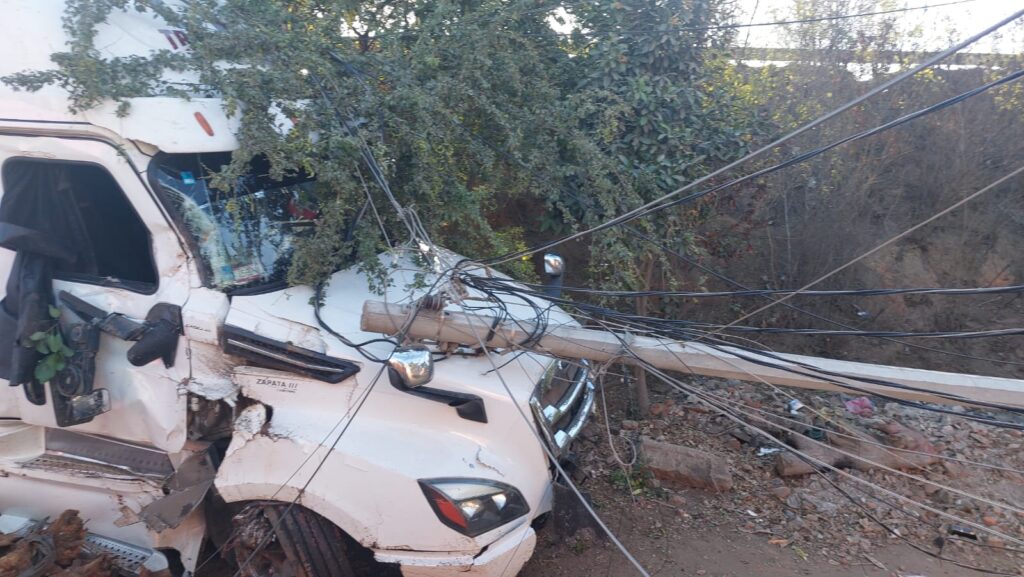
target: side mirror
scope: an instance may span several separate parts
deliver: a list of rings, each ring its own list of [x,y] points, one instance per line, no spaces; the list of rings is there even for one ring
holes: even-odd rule
[[[397,348],[388,360],[389,371],[392,382],[397,379],[405,388],[415,388],[426,384],[433,379],[433,360],[431,352],[427,347],[420,345],[412,345]]]
[[[565,269],[564,260],[560,255],[552,253],[546,253],[544,256],[544,271],[548,278],[545,284],[544,292],[547,296],[556,297],[560,297],[563,279],[564,267]]]
[[[182,332],[181,312],[178,306],[165,303],[159,303],[151,308],[146,317],[145,330],[127,353],[127,357],[130,363],[135,366],[143,366],[157,359],[162,359],[166,368],[173,366],[179,338]]]

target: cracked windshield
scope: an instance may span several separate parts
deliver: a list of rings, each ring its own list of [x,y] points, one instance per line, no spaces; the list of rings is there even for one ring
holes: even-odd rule
[[[269,178],[269,167],[265,160],[253,159],[251,172],[237,180],[233,191],[222,190],[211,186],[212,175],[230,162],[230,153],[205,153],[201,154],[172,154],[159,157],[156,172],[157,181],[198,246],[206,271],[215,287],[221,289],[251,288],[284,281],[296,238],[312,231],[317,213],[313,195],[314,179],[302,175],[293,175],[280,181]]]

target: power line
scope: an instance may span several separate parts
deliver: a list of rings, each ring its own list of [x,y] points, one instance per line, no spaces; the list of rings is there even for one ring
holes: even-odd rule
[[[554,29],[539,31],[516,31],[519,36],[544,36],[550,34],[570,37],[577,33],[588,34],[652,32],[698,32],[722,30],[744,29],[835,21],[926,10],[978,2],[980,0],[956,0],[949,2],[883,10],[794,19],[761,22],[737,23],[703,26],[654,26],[643,28],[625,28],[578,30],[562,32]],[[568,6],[589,6],[588,2],[576,2],[547,7],[515,11],[513,15],[520,15],[541,12],[550,12]],[[370,39],[391,37],[410,34],[404,31],[382,31],[373,34]],[[571,15],[571,10],[566,11]]]
[[[925,332],[897,331],[836,330],[808,328],[758,327],[738,325],[720,325],[687,321],[667,321],[685,326],[696,327],[742,333],[811,335],[816,336],[839,336],[907,338],[927,338],[970,339],[1013,336],[1024,334],[1024,328],[995,329],[976,331],[929,331]]]
[[[692,27],[685,26],[681,27],[654,27],[642,29],[615,29],[607,32],[655,32],[680,31],[691,32],[738,29],[813,23],[884,15],[925,10],[976,2],[979,0],[958,0],[950,2],[876,11],[806,18],[742,24],[729,24]],[[563,33],[555,31],[559,35],[571,35],[572,31]]]
[[[624,214],[596,226],[523,250],[515,251],[487,259],[481,262],[492,266],[527,256],[604,229],[633,219],[677,196],[702,184],[709,180],[745,163],[814,128],[926,69],[1021,17],[1024,13],[1022,9],[963,41],[959,42],[904,72],[878,85],[861,95],[786,134],[782,137],[683,186]]]
[[[632,227],[625,225],[624,229],[631,234],[653,244],[669,254],[727,283],[745,290],[750,290],[748,287],[721,273],[661,243],[656,240],[637,231]],[[949,351],[887,337],[881,339],[889,342],[913,348],[960,358],[985,362],[1018,366],[1024,366],[1022,362],[976,356],[954,351]],[[859,330],[855,327],[833,319],[796,306],[790,302],[782,302],[781,305],[791,310],[848,330]],[[771,302],[778,302],[770,296],[762,297]]]
[[[725,298],[797,295],[802,297],[873,296],[906,295],[928,295],[959,296],[1005,294],[1012,294],[1024,292],[1024,285],[1011,285],[1002,287],[945,288],[937,287],[872,289],[848,289],[807,291],[799,292],[795,289],[749,289],[734,291],[620,291],[560,286],[561,291],[604,297],[623,298],[650,297],[707,298]],[[518,283],[531,288],[542,289],[544,285],[529,283]],[[495,277],[491,282],[500,283],[512,283]]]
[[[733,356],[752,363],[827,382],[840,388],[931,411],[950,414],[960,414],[947,409],[871,391],[855,384],[857,382],[899,390],[923,393],[960,404],[967,404],[1024,415],[1024,408],[971,399],[955,394],[929,390],[924,388],[883,379],[853,375],[828,370],[767,351],[756,350],[733,343],[726,343],[717,338],[718,333],[700,333],[690,330],[681,329],[670,322],[655,318],[629,315],[595,305],[591,305],[545,297],[541,297],[577,311],[584,318],[593,319],[595,315],[614,320],[627,330],[632,331],[639,329],[672,340],[692,341],[701,340],[704,345],[724,354]],[[510,292],[510,289],[494,290],[485,283],[477,283],[482,278],[462,272],[460,280],[463,284],[480,291],[495,300],[500,292]],[[985,423],[1008,428],[1024,428],[1024,425],[969,415],[960,415]],[[503,314],[494,321],[498,323],[512,316],[504,309]]]
[[[1006,182],[1024,171],[1024,164],[1011,172],[913,226],[877,245],[873,248],[837,267],[783,298],[761,307],[756,310],[744,315],[715,332],[716,333],[733,326],[752,316],[765,311],[775,305],[786,301],[815,285],[825,280],[858,262],[951,212]]]

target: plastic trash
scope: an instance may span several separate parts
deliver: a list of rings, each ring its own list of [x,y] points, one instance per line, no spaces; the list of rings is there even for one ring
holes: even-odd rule
[[[854,415],[864,417],[870,417],[873,415],[875,408],[873,403],[870,398],[864,396],[845,401],[844,405],[848,412]]]

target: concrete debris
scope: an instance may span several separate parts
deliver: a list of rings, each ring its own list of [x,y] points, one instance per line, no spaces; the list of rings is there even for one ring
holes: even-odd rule
[[[641,459],[624,483],[620,461],[612,456],[605,433],[582,439],[577,450],[589,479],[608,481],[589,485],[599,504],[637,513],[634,539],[656,534],[672,540],[716,526],[765,540],[804,560],[805,554],[850,573],[854,567],[883,572],[869,557],[888,567],[887,576],[909,572],[891,557],[873,552],[898,541],[890,532],[965,563],[1014,573],[1024,562],[1017,539],[1024,539],[1024,514],[991,503],[1018,507],[1024,500],[1024,433],[964,419],[965,413],[1024,425],[1024,416],[952,407],[947,415],[874,398],[870,416],[853,414],[845,404],[851,398],[838,393],[792,391],[785,394],[752,384],[705,378],[695,385],[736,407],[764,407],[763,411],[746,410],[742,418],[761,431],[751,429],[700,404],[698,397],[672,393],[652,396],[653,415],[623,423],[623,419],[634,419],[627,390],[608,389],[608,415],[615,432],[639,446]],[[818,464],[808,465],[787,450],[758,458],[759,449],[778,449],[781,442],[844,471],[839,475]],[[896,499],[888,491],[901,495],[929,509]],[[887,469],[911,473],[917,479]],[[709,474],[720,470],[721,479]]]
[[[646,465],[653,475],[667,486],[696,488],[719,492],[731,490],[733,484],[732,472],[727,461],[715,454],[683,446],[657,441],[647,437],[641,437],[640,451]]]
[[[806,435],[791,435],[791,444],[811,458],[806,459],[789,452],[779,454],[776,458],[776,470],[780,476],[793,476],[809,474],[823,468],[827,465],[842,468],[850,468],[865,471],[879,468],[906,469],[922,469],[939,461],[935,447],[919,432],[895,421],[882,422],[874,427],[882,436],[871,435],[849,423],[834,418],[833,427],[840,429],[839,434],[827,434],[822,441]]]

